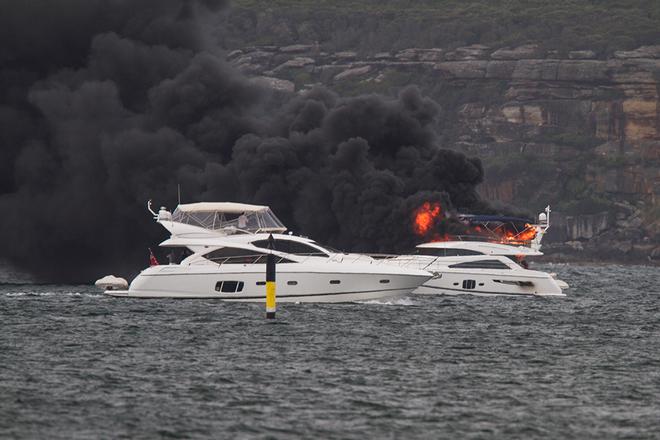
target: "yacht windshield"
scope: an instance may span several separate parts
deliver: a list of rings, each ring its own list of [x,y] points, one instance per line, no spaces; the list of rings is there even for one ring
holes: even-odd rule
[[[329,255],[317,248],[301,242],[292,240],[282,239],[274,239],[274,246],[275,250],[295,255],[314,256],[329,257]],[[268,239],[258,240],[251,243],[258,248],[268,249]]]

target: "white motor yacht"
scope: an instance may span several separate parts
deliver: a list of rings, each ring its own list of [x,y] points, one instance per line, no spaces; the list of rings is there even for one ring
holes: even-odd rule
[[[528,269],[525,258],[544,255],[540,250],[542,237],[549,227],[549,216],[550,210],[548,206],[544,213],[540,213],[538,225],[526,225],[536,231],[533,238],[525,242],[514,236],[508,237],[507,243],[485,242],[483,236],[475,237],[478,241],[455,240],[425,243],[417,246],[417,254],[395,257],[391,262],[430,271],[437,275],[412,292],[422,294],[443,294],[450,295],[465,294],[485,296],[495,295],[566,296],[562,290],[567,289],[569,284],[555,278],[554,274]]]
[[[275,254],[277,265],[277,302],[347,302],[396,298],[408,294],[433,276],[428,271],[386,264],[379,260],[358,258],[329,249],[306,238],[283,234],[286,228],[267,206],[226,203],[198,203],[179,205],[172,215],[163,207],[157,214],[152,211],[157,221],[171,233],[171,237],[160,245],[169,248],[186,248],[193,253],[177,264],[154,265],[142,271],[125,290],[119,285],[106,285],[106,294],[117,297],[154,298],[215,298],[228,301],[265,302],[266,257],[270,253]],[[274,250],[268,249],[268,239],[271,234],[274,240]]]

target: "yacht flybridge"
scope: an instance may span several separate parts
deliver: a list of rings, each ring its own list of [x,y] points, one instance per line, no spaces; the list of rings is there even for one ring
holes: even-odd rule
[[[118,297],[161,298],[216,298],[228,301],[265,301],[265,264],[268,253],[275,254],[277,263],[278,302],[346,302],[392,298],[407,295],[433,276],[429,272],[418,269],[385,264],[381,261],[340,253],[306,238],[283,234],[286,228],[267,206],[232,203],[194,203],[181,205],[172,214],[163,207],[157,213],[151,210],[155,220],[171,233],[171,237],[163,242],[161,246],[175,248],[186,248],[193,253],[177,264],[155,265],[144,270],[134,279],[126,291],[108,283],[105,294]],[[272,233],[274,240],[274,250],[268,249],[268,238]]]
[[[540,250],[542,237],[549,227],[550,206],[539,216],[538,224],[534,225],[527,224],[525,230],[534,231],[534,236],[527,240],[520,239],[524,232],[509,235],[506,242],[486,241],[484,235],[460,238],[456,240],[425,243],[417,246],[416,254],[397,257],[391,262],[417,267],[437,274],[412,293],[429,294],[444,294],[448,295],[467,294],[483,296],[497,295],[564,296],[563,290],[569,287],[564,281],[556,279],[555,274],[527,269],[526,258],[544,255]],[[471,216],[471,220],[479,219],[491,223],[502,223],[503,217],[489,216]]]

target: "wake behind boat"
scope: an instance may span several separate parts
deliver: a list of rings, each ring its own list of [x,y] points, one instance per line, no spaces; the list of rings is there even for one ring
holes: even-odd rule
[[[377,260],[352,257],[327,248],[309,239],[278,233],[287,230],[267,206],[226,203],[196,203],[178,206],[172,215],[162,207],[158,214],[152,212],[156,220],[173,235],[160,246],[171,248],[185,248],[194,253],[177,264],[151,266],[144,270],[134,279],[126,290],[109,285],[105,294],[118,297],[153,298],[215,298],[230,301],[265,302],[265,264],[268,253],[275,255],[277,263],[278,302],[346,302],[397,298],[408,294],[433,276],[428,272],[412,268],[392,266]],[[275,246],[273,250],[268,250],[268,238],[272,234]]]

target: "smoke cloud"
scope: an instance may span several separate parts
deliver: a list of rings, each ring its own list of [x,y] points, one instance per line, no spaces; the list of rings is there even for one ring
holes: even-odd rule
[[[178,184],[182,185],[184,201],[238,201],[269,204],[290,229],[346,250],[391,252],[403,250],[417,243],[411,227],[411,213],[425,201],[440,202],[445,210],[456,208],[484,208],[475,191],[484,174],[479,160],[439,147],[435,130],[441,107],[411,86],[394,98],[370,95],[344,99],[321,87],[298,95],[275,94],[233,70],[204,30],[205,26],[197,17],[208,17],[224,4],[218,1],[144,0],[82,0],[21,2],[4,0],[0,20],[0,194],[0,255],[51,281],[88,282],[105,273],[132,275],[146,265],[146,249],[166,237],[144,209],[148,198],[174,208]]]

